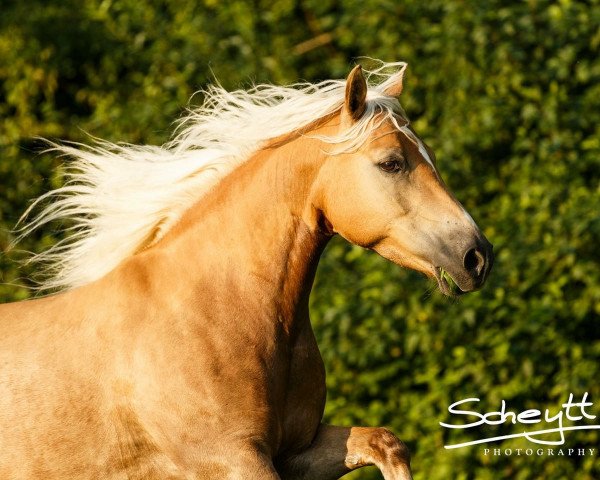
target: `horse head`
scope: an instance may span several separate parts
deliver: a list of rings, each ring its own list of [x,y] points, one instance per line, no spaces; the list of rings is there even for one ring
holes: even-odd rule
[[[353,243],[373,250],[396,264],[419,271],[436,279],[442,292],[448,296],[476,290],[484,284],[493,263],[493,247],[464,208],[448,189],[438,172],[434,154],[415,133],[397,100],[402,90],[403,68],[381,85],[379,93],[369,89],[361,67],[356,66],[346,81],[345,100],[340,117],[338,137],[350,139],[358,133],[368,130],[367,140],[329,155],[319,173],[315,204],[322,212],[331,230]],[[385,110],[380,107],[387,100],[393,108]],[[378,97],[375,102],[369,98],[374,95]]]

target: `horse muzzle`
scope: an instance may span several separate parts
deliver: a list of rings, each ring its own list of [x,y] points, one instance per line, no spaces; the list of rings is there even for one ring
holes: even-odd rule
[[[475,239],[458,249],[459,253],[452,255],[453,259],[447,257],[439,259],[438,266],[435,267],[435,277],[443,294],[450,296],[455,296],[476,290],[482,287],[486,280],[492,267],[494,259],[493,246],[482,234],[477,234]]]

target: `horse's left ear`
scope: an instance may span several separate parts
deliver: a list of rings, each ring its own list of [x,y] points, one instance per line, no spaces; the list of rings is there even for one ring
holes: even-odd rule
[[[396,97],[400,96],[402,92],[403,88],[403,79],[407,64],[404,64],[400,69],[400,70],[391,76],[386,80],[382,86],[383,93],[389,96]]]
[[[345,103],[344,108],[345,112],[351,119],[355,121],[359,119],[365,111],[366,107],[367,84],[360,65],[356,65],[348,76],[346,84],[345,95]]]

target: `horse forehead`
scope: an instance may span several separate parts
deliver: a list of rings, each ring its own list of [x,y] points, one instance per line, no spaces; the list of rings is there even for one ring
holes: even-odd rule
[[[397,147],[402,147],[402,142],[400,136],[400,132],[396,128],[392,127],[382,127],[373,133],[371,137],[370,141],[367,142],[369,147],[373,149],[387,149]]]
[[[369,141],[367,142],[367,146],[376,149],[397,147],[401,147],[403,142],[402,141],[400,127],[408,124],[408,122],[399,117],[392,121],[388,119],[384,119],[380,125],[371,132]]]
[[[425,162],[430,165],[435,172],[436,170],[435,166],[430,154],[422,140],[420,139],[409,125],[410,124],[405,125],[400,127],[398,134],[402,136],[405,141],[413,145],[416,149]]]
[[[404,150],[412,150],[421,157],[425,162],[434,167],[430,154],[422,141],[410,127],[408,123],[398,127],[392,124],[380,127],[374,134],[369,144],[370,148],[378,150],[384,150],[401,147]]]

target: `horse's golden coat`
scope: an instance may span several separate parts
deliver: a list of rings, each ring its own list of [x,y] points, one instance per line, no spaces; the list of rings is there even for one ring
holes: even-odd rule
[[[474,245],[483,245],[483,237],[412,142],[387,121],[357,152],[330,156],[323,153],[323,143],[315,136],[291,136],[279,139],[237,168],[186,212],[181,220],[156,244],[121,263],[116,269],[93,283],[45,298],[0,306],[0,479],[106,478],[111,479],[333,479],[363,465],[376,464],[387,479],[410,479],[408,450],[390,431],[379,428],[345,428],[320,425],[325,401],[325,372],[308,316],[308,299],[319,256],[332,234],[339,233],[351,242],[373,249],[397,263],[436,276],[436,266],[456,271],[457,282],[466,291],[482,285],[485,274],[463,272],[463,253]],[[311,133],[329,135],[352,123],[364,108],[366,86],[359,68],[352,71],[345,108],[336,115],[315,124]],[[380,171],[378,163],[393,151],[406,159],[406,171],[396,175]],[[440,248],[461,267],[437,263],[429,253]]]

